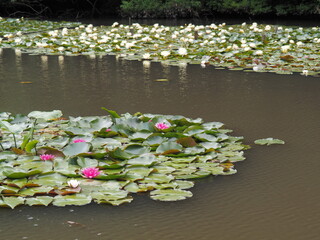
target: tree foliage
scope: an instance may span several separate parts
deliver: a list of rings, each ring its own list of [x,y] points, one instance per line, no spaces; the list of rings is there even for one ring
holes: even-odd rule
[[[80,18],[91,17],[104,17],[113,15],[136,18],[170,18],[204,16],[213,16],[220,14],[232,16],[236,14],[244,16],[258,16],[262,15],[275,16],[320,16],[320,0],[284,0],[280,1],[272,0],[67,0],[0,0],[0,14],[3,16],[20,17],[18,16],[47,17]]]

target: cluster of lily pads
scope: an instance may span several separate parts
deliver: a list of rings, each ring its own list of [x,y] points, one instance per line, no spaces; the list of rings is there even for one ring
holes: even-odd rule
[[[264,72],[273,72],[281,74],[289,74],[296,72],[306,75],[319,76],[320,68],[320,27],[306,28],[256,24],[258,23],[234,25],[218,24],[204,25],[166,26],[155,24],[151,26],[141,25],[137,23],[130,25],[124,25],[116,22],[111,26],[97,26],[72,23],[67,27],[64,22],[59,29],[52,30],[53,23],[49,25],[48,30],[29,34],[21,34],[21,32],[28,32],[28,26],[16,33],[5,34],[0,43],[0,47],[9,47],[20,48],[32,54],[55,54],[72,56],[81,54],[88,55],[102,55],[111,54],[128,59],[148,61],[160,61],[171,65],[200,64],[204,67],[210,65],[236,70]],[[50,22],[40,22],[42,29]],[[30,26],[27,19],[20,22]],[[1,19],[2,22],[8,21],[15,22],[9,19]]]
[[[236,173],[233,163],[244,160],[243,151],[249,147],[241,142],[243,138],[227,135],[233,131],[223,128],[223,123],[217,122],[203,122],[200,118],[192,119],[181,116],[136,113],[132,115],[128,113],[120,115],[113,111],[105,109],[110,114],[106,116],[74,117],[63,118],[61,111],[56,110],[48,112],[34,111],[25,116],[20,114],[15,115],[7,112],[0,113],[0,206],[15,207],[22,204],[31,205],[47,205],[52,204],[56,206],[77,205],[84,205],[92,202],[116,205],[133,201],[132,193],[150,192],[150,197],[155,200],[166,201],[182,200],[191,197],[192,193],[188,189],[194,186],[192,179],[202,178],[211,175],[228,175]]]

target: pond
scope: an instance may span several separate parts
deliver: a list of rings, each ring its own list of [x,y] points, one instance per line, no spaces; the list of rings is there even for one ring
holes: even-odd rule
[[[286,75],[279,75],[271,73],[250,73],[238,71],[219,70],[212,67],[202,68],[198,65],[171,66],[153,62],[129,61],[113,56],[89,57],[33,56],[9,49],[2,49],[0,56],[0,111],[26,114],[34,110],[48,111],[59,108],[67,116],[85,116],[106,114],[99,107],[107,107],[120,113],[131,112],[178,114],[194,118],[200,117],[207,121],[220,121],[226,124],[227,128],[234,129],[234,136],[245,136],[245,144],[249,144],[253,147],[245,153],[247,160],[236,164],[237,174],[230,176],[210,177],[198,180],[192,191],[194,196],[187,200],[175,202],[160,202],[151,200],[146,194],[136,195],[132,203],[117,207],[106,205],[93,204],[82,207],[18,207],[13,210],[0,207],[1,235],[3,239],[118,239],[223,239],[317,239],[320,227],[319,218],[320,196],[318,185],[320,164],[317,151],[320,141],[319,112],[320,102],[320,83],[318,78],[301,76],[300,74]],[[272,137],[285,140],[287,144],[262,147],[253,144],[254,139]],[[156,81],[160,79],[167,79],[167,81]]]

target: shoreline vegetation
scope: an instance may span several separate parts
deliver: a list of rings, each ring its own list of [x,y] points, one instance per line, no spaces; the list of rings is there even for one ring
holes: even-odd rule
[[[220,24],[200,25],[191,24],[180,26],[164,26],[159,24],[149,25],[141,25],[137,23],[125,25],[116,22],[111,26],[94,26],[90,24],[82,24],[78,22],[60,22],[29,20],[22,18],[0,18],[0,48],[15,48],[17,54],[26,53],[40,55],[61,55],[70,56],[87,55],[91,57],[97,57],[105,55],[114,55],[123,59],[143,61],[144,66],[149,66],[151,62],[161,62],[165,64],[183,67],[189,64],[198,64],[205,68],[210,65],[218,68],[241,71],[270,72],[281,74],[299,73],[306,76],[320,77],[320,28],[315,26],[309,28],[259,24],[258,23],[233,25]]]
[[[319,0],[285,0],[281,1],[267,0],[74,0],[70,1],[60,0],[0,0],[0,15],[10,17],[23,17],[61,18],[78,19],[92,17],[105,17],[109,16],[139,18],[186,18],[195,17],[202,18],[206,17],[227,16],[231,17],[235,15],[246,17],[269,17],[281,16],[286,17],[319,18],[320,14],[320,4]]]

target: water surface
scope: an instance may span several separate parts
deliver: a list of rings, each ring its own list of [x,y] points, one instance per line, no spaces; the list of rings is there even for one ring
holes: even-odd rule
[[[221,121],[234,131],[234,136],[245,136],[245,142],[252,145],[252,149],[246,152],[246,160],[236,165],[238,173],[232,176],[219,176],[196,180],[196,186],[192,190],[194,197],[184,201],[166,203],[151,200],[146,194],[136,195],[132,203],[117,207],[93,204],[81,207],[18,207],[14,210],[0,208],[0,229],[1,239],[11,240],[22,239],[62,239],[66,240],[107,239],[117,240],[128,239],[197,239],[201,240],[214,239],[232,240],[265,239],[293,240],[318,239],[320,232],[320,196],[318,184],[319,180],[320,166],[318,150],[320,146],[320,93],[320,79],[298,75],[279,75],[268,73],[250,73],[215,69],[211,67],[203,69],[197,65],[174,67],[151,62],[127,61],[113,56],[95,57],[83,56],[79,57],[33,56],[7,49],[3,49],[0,55],[0,111],[26,114],[34,110],[48,110],[61,109],[66,116],[104,115],[103,106],[121,113],[139,111],[145,113],[178,114],[194,118],[201,117],[206,121]],[[272,137],[285,140],[287,144],[264,147],[252,144],[254,139]],[[156,79],[168,79],[168,82],[157,82]]]

